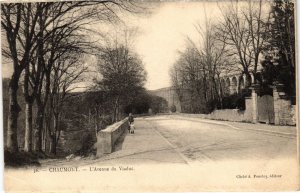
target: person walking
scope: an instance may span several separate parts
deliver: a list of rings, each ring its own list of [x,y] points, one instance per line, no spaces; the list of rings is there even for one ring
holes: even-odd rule
[[[128,121],[129,123],[129,129],[128,127],[129,133],[134,133],[134,119],[132,113],[129,113]]]

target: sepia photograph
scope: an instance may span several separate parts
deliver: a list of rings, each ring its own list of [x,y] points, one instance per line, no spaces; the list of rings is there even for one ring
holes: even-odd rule
[[[152,0],[148,1],[138,0],[23,0],[17,1],[1,1],[1,35],[2,125],[4,161],[4,192],[135,192],[272,191],[300,191],[300,169],[298,115],[298,89],[296,1],[290,0]]]

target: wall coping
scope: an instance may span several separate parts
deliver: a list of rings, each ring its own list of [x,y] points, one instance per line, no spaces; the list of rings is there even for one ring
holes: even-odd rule
[[[116,130],[129,119],[127,118],[124,119],[113,124],[109,126],[103,130],[99,131],[101,132],[104,132],[109,133],[114,132]]]

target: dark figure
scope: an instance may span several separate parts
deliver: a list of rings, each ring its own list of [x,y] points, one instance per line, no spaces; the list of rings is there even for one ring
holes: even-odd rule
[[[128,118],[129,126],[128,131],[129,129],[129,133],[133,134],[134,132],[134,128],[135,130],[134,125],[134,119],[131,113],[130,113]]]
[[[134,119],[131,113],[129,113],[129,117],[128,118],[129,124],[133,123],[134,121]]]

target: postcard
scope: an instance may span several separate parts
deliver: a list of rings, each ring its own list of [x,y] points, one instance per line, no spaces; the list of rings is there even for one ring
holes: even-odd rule
[[[114,0],[101,1],[1,1],[1,47],[4,172],[4,192],[146,192],[261,191],[296,191],[300,189],[298,109],[298,63],[296,51],[296,2],[280,0],[234,1],[211,1],[207,0],[191,1],[141,1]]]

